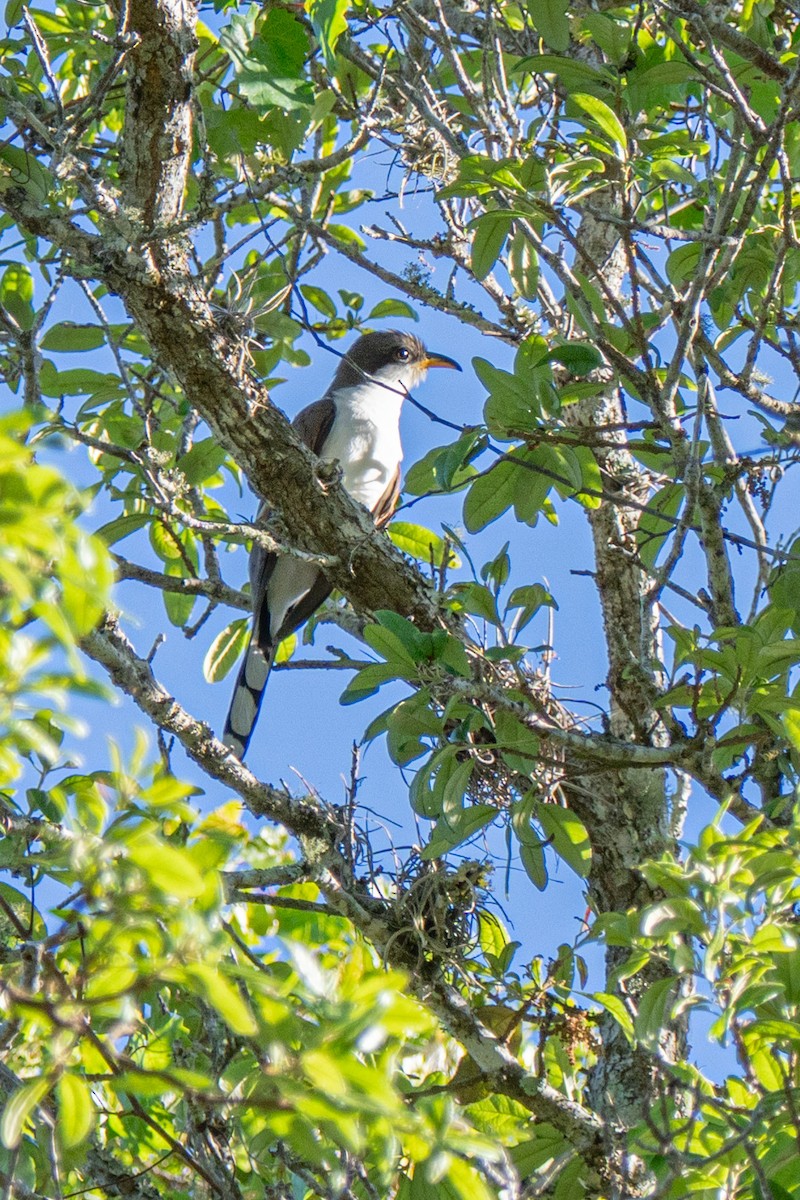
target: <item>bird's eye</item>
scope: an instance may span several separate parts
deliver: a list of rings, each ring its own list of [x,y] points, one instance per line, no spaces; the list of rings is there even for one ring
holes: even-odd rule
[[[404,363],[410,359],[410,350],[406,347],[399,347],[395,352],[395,359]]]

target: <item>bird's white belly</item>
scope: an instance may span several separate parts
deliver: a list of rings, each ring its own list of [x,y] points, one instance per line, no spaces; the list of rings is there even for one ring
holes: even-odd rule
[[[342,485],[353,498],[372,510],[384,494],[402,459],[402,451],[399,429],[399,413],[402,400],[393,396],[363,396],[359,394],[368,389],[352,389],[346,400],[337,395],[337,411],[334,422],[323,449],[323,458],[338,459],[343,471]]]

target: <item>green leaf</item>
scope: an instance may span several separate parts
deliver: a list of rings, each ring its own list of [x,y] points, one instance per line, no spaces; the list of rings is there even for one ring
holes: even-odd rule
[[[567,368],[573,375],[587,375],[602,364],[602,357],[594,347],[585,342],[568,342],[552,350],[547,356],[546,361],[553,361],[558,362]]]
[[[669,255],[666,266],[666,272],[669,280],[678,290],[694,279],[703,250],[702,244],[698,241],[680,246]]]
[[[339,295],[346,307],[350,309],[355,313],[359,312],[364,303],[364,299],[361,294],[345,289],[337,289]],[[360,195],[367,193],[359,193]]]
[[[391,610],[382,609],[376,611],[375,615],[380,625],[394,634],[403,644],[410,657],[418,662],[421,656],[424,637],[412,622]]]
[[[634,1026],[637,1039],[646,1047],[653,1048],[657,1047],[659,1037],[669,1022],[676,983],[674,978],[666,978],[657,981],[649,987],[640,1001]]]
[[[447,550],[447,566],[456,567],[461,564],[449,544],[445,543],[444,539],[432,531],[422,526],[402,521],[393,521],[387,531],[393,543],[403,552],[423,563],[441,567]]]
[[[540,748],[539,738],[517,715],[499,708],[494,717],[496,739],[504,760],[508,763],[509,767],[523,775],[530,775],[538,760]]]
[[[508,251],[508,270],[518,296],[524,299],[531,300],[535,299],[537,295],[539,272],[539,263],[537,254],[527,234],[522,230],[518,230],[511,238]]]
[[[533,1176],[536,1171],[547,1162],[562,1153],[567,1145],[564,1136],[548,1123],[537,1121],[533,1127],[533,1137],[508,1148],[509,1157],[522,1178]]]
[[[393,630],[386,628],[379,624],[367,625],[364,630],[364,639],[368,645],[385,659],[392,664],[396,674],[409,674],[416,677],[416,666],[422,659],[422,647],[417,642],[412,649]]]
[[[545,374],[549,382],[550,371],[521,370],[509,373],[480,358],[474,358],[473,365],[480,380],[490,393],[486,403],[484,413],[489,433],[504,440],[513,440],[539,427],[541,412],[541,390]]]
[[[5,7],[4,20],[9,31],[21,21],[24,0],[7,0]]]
[[[190,619],[197,600],[197,595],[187,592],[173,592],[165,589],[162,593],[162,597],[166,613],[171,623],[178,628],[183,628]],[[187,569],[183,559],[165,562],[165,574],[175,578],[182,579],[188,577]]]
[[[7,884],[0,881],[0,896],[3,910],[0,914],[0,935],[7,943],[18,935],[20,928],[24,925],[31,939],[40,939],[47,936],[47,930],[42,915],[32,907],[30,895],[26,895]],[[40,789],[31,789],[27,790],[27,797],[32,810],[54,813],[51,819],[56,819],[63,814],[63,808],[57,812],[53,811],[52,798]]]
[[[521,460],[527,463],[528,467],[515,470],[514,505],[515,513],[519,521],[535,525],[539,514],[545,506],[549,493],[554,486],[561,490],[570,483],[564,468],[563,452],[554,446],[543,445],[520,456]],[[551,473],[558,475],[558,481],[554,480]]]
[[[500,623],[496,599],[492,592],[485,585],[474,582],[470,582],[463,584],[455,584],[452,590],[463,610],[471,614],[488,621],[497,627]]]
[[[329,233],[332,237],[346,245],[350,245],[362,251],[366,250],[366,244],[363,238],[354,230],[348,226],[337,223],[330,223],[327,227]]]
[[[150,525],[148,530],[151,546],[160,559],[166,564],[172,562],[182,561],[181,545],[176,534],[160,521],[153,521]]]
[[[570,94],[570,101],[588,115],[600,128],[615,145],[620,154],[624,154],[627,150],[628,144],[627,136],[623,126],[614,111],[601,98],[585,93],[576,92]]]
[[[428,740],[437,737],[441,732],[441,719],[426,703],[424,693],[418,692],[408,699],[400,702],[370,726],[365,734],[365,741],[386,729],[387,737],[387,748],[393,761],[402,766],[418,758],[429,750]]]
[[[277,665],[287,662],[291,659],[297,648],[298,641],[297,634],[293,633],[281,640],[276,650],[273,662]]]
[[[128,846],[128,856],[145,874],[157,888],[167,894],[180,899],[194,899],[204,891],[205,881],[192,859],[186,851],[170,845],[151,835],[141,835]]]
[[[12,187],[21,188],[37,201],[45,202],[52,198],[56,182],[54,176],[42,164],[34,154],[20,147],[6,143],[0,145],[0,192]],[[41,17],[42,13],[37,13],[37,18]]]
[[[189,808],[178,803],[191,795],[202,794],[198,788],[184,780],[179,779],[171,775],[161,775],[148,787],[139,791],[139,799],[143,805],[153,808],[168,808],[172,811],[186,815],[192,813]]]
[[[0,301],[22,331],[30,331],[34,323],[33,297],[34,293],[33,277],[28,267],[23,264],[12,263],[5,270],[0,281]],[[0,151],[0,161],[3,156]]]
[[[674,521],[684,501],[685,489],[681,484],[668,483],[648,500],[648,512],[642,513],[637,526],[636,537],[640,557],[646,568],[653,568],[659,553],[675,526]],[[663,512],[665,520],[659,517]]]
[[[462,487],[476,472],[470,461],[479,454],[485,445],[485,431],[479,427],[474,427],[465,431],[457,441],[450,446],[442,448],[436,455],[432,463],[433,473],[433,486],[447,492]],[[405,487],[410,490],[407,478]]]
[[[796,750],[800,750],[800,713],[794,711],[790,711],[783,714],[783,723],[786,734],[791,744]]]
[[[570,29],[567,15],[569,11],[569,0],[528,0],[527,8],[532,21],[537,31],[551,49],[560,53],[568,49],[570,42]]]
[[[511,569],[511,559],[508,553],[509,543],[507,540],[494,557],[482,566],[480,572],[481,577],[485,582],[493,587],[496,593],[508,580]]]
[[[588,874],[591,864],[591,847],[585,827],[572,811],[557,804],[538,803],[536,810],[536,816],[546,835],[551,838],[556,851],[581,878],[585,878]]]
[[[443,666],[453,674],[466,678],[472,678],[472,671],[466,649],[462,642],[457,638],[440,630],[433,632],[433,653],[435,661]]]
[[[256,29],[256,13],[235,14],[220,35],[220,43],[228,52],[235,67],[236,81],[242,94],[254,108],[264,110],[276,107],[282,112],[289,113],[313,105],[313,92],[305,70],[305,62],[309,48],[308,36],[300,23],[288,9],[272,8]]]
[[[322,288],[314,285],[306,284],[300,284],[300,291],[305,299],[324,316],[330,319],[335,319],[337,315],[337,309],[335,303],[326,291]]]
[[[504,461],[498,463],[485,474],[475,479],[471,485],[465,499],[463,515],[466,528],[470,533],[476,533],[491,523],[510,507],[514,500],[518,471],[510,462]]]
[[[112,545],[140,529],[150,522],[150,514],[126,514],[115,519],[102,526],[97,530],[97,534],[108,546]]]
[[[420,317],[410,304],[402,300],[391,298],[387,298],[374,306],[368,315],[368,320],[379,319],[386,317],[398,317],[411,319],[418,322]]]
[[[548,875],[544,855],[544,847],[540,844],[534,844],[520,843],[520,860],[530,880],[539,891],[544,891],[548,881]]]
[[[514,66],[512,70],[530,72],[538,74],[553,74],[565,87],[578,89],[596,86],[599,90],[611,91],[618,79],[618,73],[603,69],[593,67],[586,63],[574,59],[553,54],[541,54],[521,58]]]
[[[476,804],[460,810],[457,816],[449,819],[442,817],[436,823],[430,841],[421,851],[421,857],[427,861],[441,856],[470,839],[498,815],[498,810],[494,805]],[[459,772],[458,785],[465,787],[472,770],[472,761],[458,765]]]
[[[200,985],[199,994],[216,1009],[234,1033],[247,1037],[254,1036],[258,1031],[258,1024],[249,1006],[244,1000],[237,989],[228,980],[218,967],[213,967],[207,963],[195,962],[187,965],[184,969],[185,975]]]
[[[503,212],[491,211],[473,221],[470,227],[474,230],[471,254],[471,265],[475,277],[480,280],[484,279],[494,266],[502,250],[509,232],[513,218],[510,214]]]
[[[331,74],[335,74],[335,49],[340,38],[347,29],[347,16],[350,6],[350,0],[313,0],[307,9],[322,50],[328,70]]]
[[[383,663],[379,663],[360,669],[349,683],[340,697],[339,703],[345,706],[356,703],[376,693],[382,684],[397,679],[397,671],[391,664]]]
[[[58,1122],[57,1127],[59,1139],[63,1147],[68,1149],[80,1144],[87,1138],[94,1124],[95,1112],[90,1089],[83,1079],[74,1074],[65,1073],[59,1079],[56,1088],[58,1103]]]
[[[499,917],[495,914],[486,910],[480,910],[479,915],[479,943],[484,954],[491,954],[495,959],[499,959],[510,941],[508,932]]]
[[[101,327],[94,325],[81,324],[65,321],[51,327],[40,341],[41,348],[48,351],[64,353],[89,351],[97,348],[105,343],[105,332]]]
[[[203,673],[207,683],[215,683],[225,678],[243,653],[249,638],[249,618],[238,618],[233,621],[214,639],[205,656],[203,664]]]
[[[11,1094],[6,1102],[0,1122],[0,1140],[8,1149],[13,1150],[19,1145],[28,1119],[50,1090],[51,1084],[47,1078],[38,1078],[22,1085]]]
[[[113,565],[105,545],[99,538],[87,536],[64,548],[58,568],[58,575],[61,586],[62,611],[69,621],[70,627],[77,636],[85,635],[94,627],[106,604],[114,578]]]
[[[558,605],[551,594],[541,584],[531,584],[514,589],[508,601],[506,611],[517,609],[513,622],[513,628],[515,637],[529,622],[542,606],[546,606],[557,609]]]
[[[194,444],[191,449],[177,460],[177,467],[183,474],[189,484],[193,486],[202,484],[216,474],[226,459],[226,450],[213,438],[207,438]]]
[[[58,371],[51,360],[44,360],[40,374],[41,389],[44,396],[55,397],[89,394],[105,398],[112,398],[120,392],[120,381],[118,375],[111,373],[105,373],[86,368],[74,368]],[[138,433],[141,428],[140,424],[134,423]]]
[[[634,1026],[633,1019],[619,996],[609,993],[599,993],[592,994],[592,999],[609,1013],[619,1024],[630,1044],[634,1043]]]

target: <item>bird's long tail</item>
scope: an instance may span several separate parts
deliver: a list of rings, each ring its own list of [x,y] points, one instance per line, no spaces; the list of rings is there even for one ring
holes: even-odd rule
[[[261,640],[257,626],[253,631],[239,671],[224,729],[223,742],[241,761],[245,755],[257,718],[277,647]]]

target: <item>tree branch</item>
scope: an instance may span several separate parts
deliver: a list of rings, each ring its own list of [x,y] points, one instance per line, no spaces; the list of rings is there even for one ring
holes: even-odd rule
[[[346,917],[375,945],[388,964],[409,971],[409,959],[385,915],[377,913],[371,898],[362,896],[345,854],[339,849],[340,825],[334,811],[311,797],[293,798],[285,791],[262,783],[217,740],[207,726],[191,717],[154,677],[150,664],[136,654],[113,616],[107,616],[98,628],[82,640],[82,648],[160,729],[175,736],[190,757],[208,775],[234,790],[254,813],[279,822],[300,839],[311,872],[332,909]],[[462,1044],[495,1091],[507,1095],[559,1129],[583,1155],[598,1179],[603,1175],[605,1152],[602,1121],[523,1068],[500,1040],[479,1021],[460,991],[443,978],[435,963],[420,972],[418,962],[410,982],[417,996],[436,1013],[448,1031]]]

